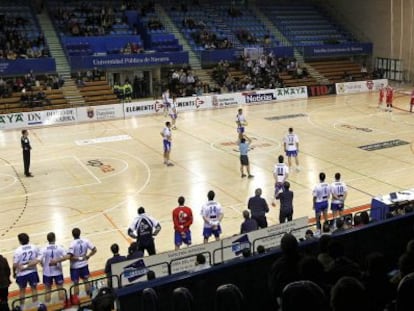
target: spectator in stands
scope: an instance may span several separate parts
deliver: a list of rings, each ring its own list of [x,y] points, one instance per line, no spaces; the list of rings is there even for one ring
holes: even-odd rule
[[[258,229],[258,225],[255,219],[251,218],[250,219],[250,214],[248,210],[244,210],[243,212],[243,216],[244,220],[242,224],[241,225],[240,234],[246,233],[257,230]]]
[[[292,282],[300,280],[298,265],[302,257],[298,251],[298,242],[296,238],[291,234],[286,234],[282,237],[280,247],[282,251],[282,256],[275,261],[272,265],[269,276],[268,283],[272,299],[277,307],[278,301],[282,295],[283,288],[288,284]]]
[[[202,255],[201,253],[196,256],[195,268],[193,270],[194,272],[203,270],[207,269],[211,267],[209,263],[206,260],[206,258],[203,253]]]
[[[331,303],[332,311],[347,311],[351,310],[356,311],[368,311],[368,299],[365,287],[358,279],[351,277],[341,277],[338,281],[332,288],[331,297]]]
[[[324,292],[328,296],[329,296],[331,288],[327,281],[326,273],[322,264],[319,260],[312,256],[303,257],[299,263],[299,272],[301,280],[308,280],[313,282],[319,286]]]
[[[347,229],[344,219],[341,217],[335,220],[336,229],[331,233],[333,234],[337,234],[346,231]]]
[[[255,196],[249,198],[248,205],[248,209],[250,210],[252,218],[256,221],[259,228],[266,228],[268,225],[266,215],[269,211],[269,208],[267,203],[265,199],[261,197],[262,193],[262,189],[258,187],[255,191]]]
[[[366,64],[367,63],[363,63],[361,66],[361,70],[360,71],[362,75],[362,78],[366,78],[368,75],[368,70]]]
[[[252,253],[250,248],[244,248],[242,251],[242,257],[245,258],[251,257]]]
[[[414,273],[410,273],[401,280],[398,286],[397,298],[396,303],[396,311],[411,311],[413,307],[413,297],[412,295],[414,291]]]
[[[127,259],[125,256],[119,254],[119,245],[116,243],[115,243],[111,245],[110,249],[113,255],[111,258],[107,259],[105,266],[104,272],[108,278],[108,284],[111,288],[112,284],[112,273],[111,266],[112,264],[124,261]]]
[[[8,301],[9,287],[11,283],[10,278],[11,274],[11,270],[8,262],[6,258],[1,255],[0,256],[0,303],[3,305],[1,310],[4,311],[8,311]],[[7,306],[7,308],[3,308],[3,306]]]
[[[356,214],[355,214],[353,218],[353,227],[356,228],[361,227],[362,225],[362,220],[360,215]]]
[[[313,241],[317,240],[315,236],[314,235],[313,231],[311,229],[307,229],[309,230],[306,230],[304,239],[307,241]]]
[[[127,260],[140,258],[144,257],[144,253],[142,250],[138,249],[138,245],[137,242],[131,242],[130,246],[128,248],[128,254],[126,258]]]
[[[367,295],[370,306],[369,310],[380,311],[384,310],[387,305],[391,303],[396,294],[395,288],[391,283],[388,276],[388,271],[385,258],[383,254],[376,252],[367,255],[365,259],[366,265],[366,269],[362,277],[362,281],[365,286],[367,291]]]
[[[366,225],[370,223],[370,218],[367,211],[364,211],[360,213],[361,220],[363,225]]]
[[[345,256],[344,247],[339,241],[333,240],[328,244],[328,251],[329,255],[333,258],[333,261],[329,267],[327,271],[328,281],[332,284],[336,283],[340,278],[345,276],[354,277],[360,280],[361,276],[361,271],[359,265],[349,258]]]
[[[330,233],[331,231],[331,226],[329,221],[324,221],[322,227],[322,233]]]
[[[298,281],[290,283],[284,288],[282,298],[282,311],[296,311],[300,310],[315,311],[328,311],[328,300],[323,290],[315,283],[311,281],[305,280],[307,281]]]
[[[396,285],[407,275],[414,272],[414,252],[410,251],[406,251],[406,252],[402,254],[399,258],[398,263],[399,269],[395,275],[393,276],[391,280],[392,284]]]
[[[333,259],[329,253],[328,252],[328,247],[331,240],[332,239],[330,235],[324,234],[319,239],[319,253],[316,258],[320,261],[323,266],[325,271],[329,268],[333,261]]]
[[[257,254],[264,254],[266,251],[265,247],[262,245],[258,245],[257,248]]]
[[[147,274],[147,279],[148,281],[153,280],[156,278],[156,275],[154,271],[152,270],[148,270],[146,276]]]

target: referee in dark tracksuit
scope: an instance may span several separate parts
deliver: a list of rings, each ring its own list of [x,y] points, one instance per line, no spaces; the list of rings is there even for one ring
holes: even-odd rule
[[[33,176],[30,171],[30,163],[31,151],[31,147],[30,142],[28,137],[29,133],[28,130],[24,129],[25,130],[22,130],[21,144],[23,152],[24,169],[24,173],[26,177],[33,177]]]

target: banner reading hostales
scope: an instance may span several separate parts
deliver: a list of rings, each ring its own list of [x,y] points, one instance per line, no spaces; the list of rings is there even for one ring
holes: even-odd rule
[[[387,86],[388,84],[388,80],[386,79],[378,79],[376,80],[372,80],[360,81],[350,82],[336,83],[335,88],[336,86],[336,93],[337,95],[346,94],[358,93],[374,91],[380,90],[381,86]]]

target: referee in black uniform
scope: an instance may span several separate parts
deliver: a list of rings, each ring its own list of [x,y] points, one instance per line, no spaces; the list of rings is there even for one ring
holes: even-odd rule
[[[21,144],[23,152],[24,169],[24,173],[26,177],[33,177],[32,173],[30,171],[30,163],[31,151],[31,147],[30,142],[28,136],[29,134],[28,130],[24,129],[25,130],[22,130]]]

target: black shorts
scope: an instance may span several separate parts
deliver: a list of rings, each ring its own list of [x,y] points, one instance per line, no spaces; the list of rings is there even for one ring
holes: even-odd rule
[[[247,166],[248,164],[249,166],[249,160],[247,155],[240,155],[240,161],[241,165]]]

